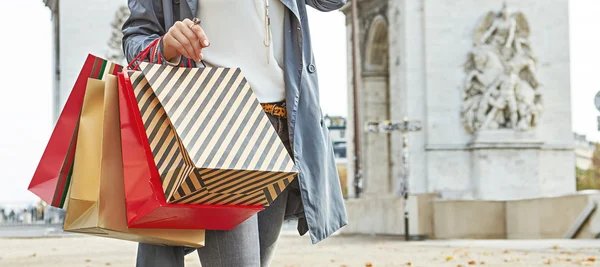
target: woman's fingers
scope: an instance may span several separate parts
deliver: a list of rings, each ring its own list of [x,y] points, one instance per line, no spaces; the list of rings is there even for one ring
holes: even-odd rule
[[[173,37],[179,44],[180,45],[175,47],[181,47],[177,49],[184,57],[196,60],[196,61],[199,60],[199,53],[195,53],[192,43],[184,34],[179,31],[173,31],[172,34]]]
[[[198,26],[194,26],[190,28],[196,36],[198,38],[199,42],[203,48],[210,46],[210,43],[202,27]]]
[[[199,25],[195,25],[190,19],[184,19],[186,20],[176,22],[173,27],[170,28],[164,39],[164,44],[163,51],[166,57],[174,58],[179,55],[181,55],[187,58],[199,61],[203,59],[202,50],[204,47],[208,47],[210,44],[203,29]]]
[[[175,57],[181,56],[185,56],[187,53],[183,47],[176,39],[172,38],[167,42],[165,39],[165,45],[167,45],[168,43],[169,48],[174,49],[176,53],[173,55],[175,55],[173,58]],[[166,57],[167,60],[171,60],[172,59],[171,57]],[[165,56],[167,56],[166,53],[165,51]]]
[[[202,47],[204,48],[209,46],[210,44],[206,35],[202,27],[198,24],[199,25],[194,25],[194,22],[188,19],[185,19],[181,22],[184,24],[190,29],[191,29],[194,34],[195,34],[197,39],[199,40]]]
[[[175,24],[175,27],[177,27],[179,31],[189,42],[189,46],[191,46],[191,50],[193,51],[193,55],[192,59],[197,60],[199,60],[199,56],[201,53],[202,47],[200,43],[200,41],[190,27],[190,26],[194,24],[190,21],[188,25],[186,22],[179,22]],[[193,27],[196,28],[198,27]]]

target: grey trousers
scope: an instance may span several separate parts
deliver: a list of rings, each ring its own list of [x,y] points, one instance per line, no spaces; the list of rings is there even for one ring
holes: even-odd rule
[[[198,253],[203,267],[264,267],[269,266],[283,224],[288,190],[284,190],[270,206],[244,222],[232,230],[228,231],[206,231],[205,247],[198,249]],[[186,251],[184,247],[173,247],[139,244],[136,267],[184,267],[184,256]]]
[[[250,218],[230,231],[206,231],[205,246],[197,250],[203,267],[266,267],[270,264],[284,220],[289,190],[285,189],[272,204],[256,215]],[[184,267],[184,257],[189,248],[160,246],[139,243],[136,267]],[[287,120],[272,116],[268,116],[287,149],[291,153],[287,128]]]

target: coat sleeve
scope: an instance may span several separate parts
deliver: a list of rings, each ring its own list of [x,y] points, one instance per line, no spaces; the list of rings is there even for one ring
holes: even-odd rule
[[[305,0],[306,4],[307,4],[320,11],[327,12],[331,11],[336,10],[342,7],[346,4],[347,0]]]
[[[162,8],[162,0],[127,0],[131,15],[124,24],[122,29],[123,33],[123,41],[122,39],[124,53],[128,62],[132,60],[151,43],[166,33],[163,25]]]
[[[158,43],[158,46],[153,48],[147,57],[140,60],[155,63],[172,64],[165,59],[162,52],[162,37],[166,32],[164,24],[164,20],[162,0],[127,0],[131,15],[124,24],[122,29],[123,35],[123,48],[126,59],[130,62],[153,42],[157,39],[161,39]],[[175,64],[183,67],[195,67],[196,63],[184,57]]]

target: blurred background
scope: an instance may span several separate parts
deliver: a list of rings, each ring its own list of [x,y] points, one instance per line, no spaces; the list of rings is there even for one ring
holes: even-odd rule
[[[275,266],[397,266],[413,263],[418,266],[454,266],[491,263],[531,266],[570,264],[594,265],[599,246],[593,241],[600,236],[600,218],[595,210],[600,197],[600,98],[596,99],[600,40],[596,29],[600,23],[600,1],[594,0],[458,0],[356,0],[338,11],[323,14],[309,7],[309,17],[320,88],[321,104],[331,136],[349,216],[349,225],[333,240],[319,248],[332,253],[357,251],[353,263],[322,255],[305,240],[294,236],[294,224],[286,225],[284,245],[305,247],[315,258],[291,260],[293,252],[284,249]],[[71,236],[61,232],[64,211],[47,206],[26,189],[75,80],[88,53],[125,64],[121,46],[121,27],[129,14],[126,0],[26,0],[0,2],[0,24],[5,25],[0,46],[4,60],[0,70],[4,88],[0,113],[4,119],[0,139],[0,239],[0,248],[24,248],[15,253],[0,252],[0,266],[41,266],[45,261],[33,251],[38,247],[77,242],[117,242],[88,237],[71,242],[18,238]],[[122,247],[128,254],[100,250],[75,257],[101,257],[107,253],[117,253],[105,262],[61,262],[55,249],[45,252],[51,266],[83,266],[131,264],[134,246]],[[429,261],[414,261],[420,251]],[[407,237],[424,243],[402,243]],[[397,260],[388,258],[385,253],[397,253]],[[440,240],[479,240],[472,243]],[[523,255],[507,256],[514,249]],[[440,249],[430,256],[433,247]]]

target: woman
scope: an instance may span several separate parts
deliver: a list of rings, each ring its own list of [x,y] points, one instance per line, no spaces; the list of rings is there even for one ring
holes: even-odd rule
[[[202,265],[209,267],[268,266],[284,220],[298,218],[298,231],[302,235],[309,231],[312,242],[317,243],[347,224],[347,218],[331,144],[320,107],[316,69],[312,52],[306,9],[307,4],[321,11],[331,11],[343,7],[345,0],[129,0],[131,15],[123,27],[124,36],[123,43],[126,56],[130,61],[156,39],[160,38],[158,56],[153,60],[186,67],[196,67],[201,60],[210,66],[227,67],[240,67],[296,164],[299,174],[293,183],[266,209],[230,231],[206,231],[206,247],[198,249]],[[183,257],[187,250],[181,247],[165,247],[139,244],[137,266],[150,267],[154,266],[167,267],[183,266]]]

